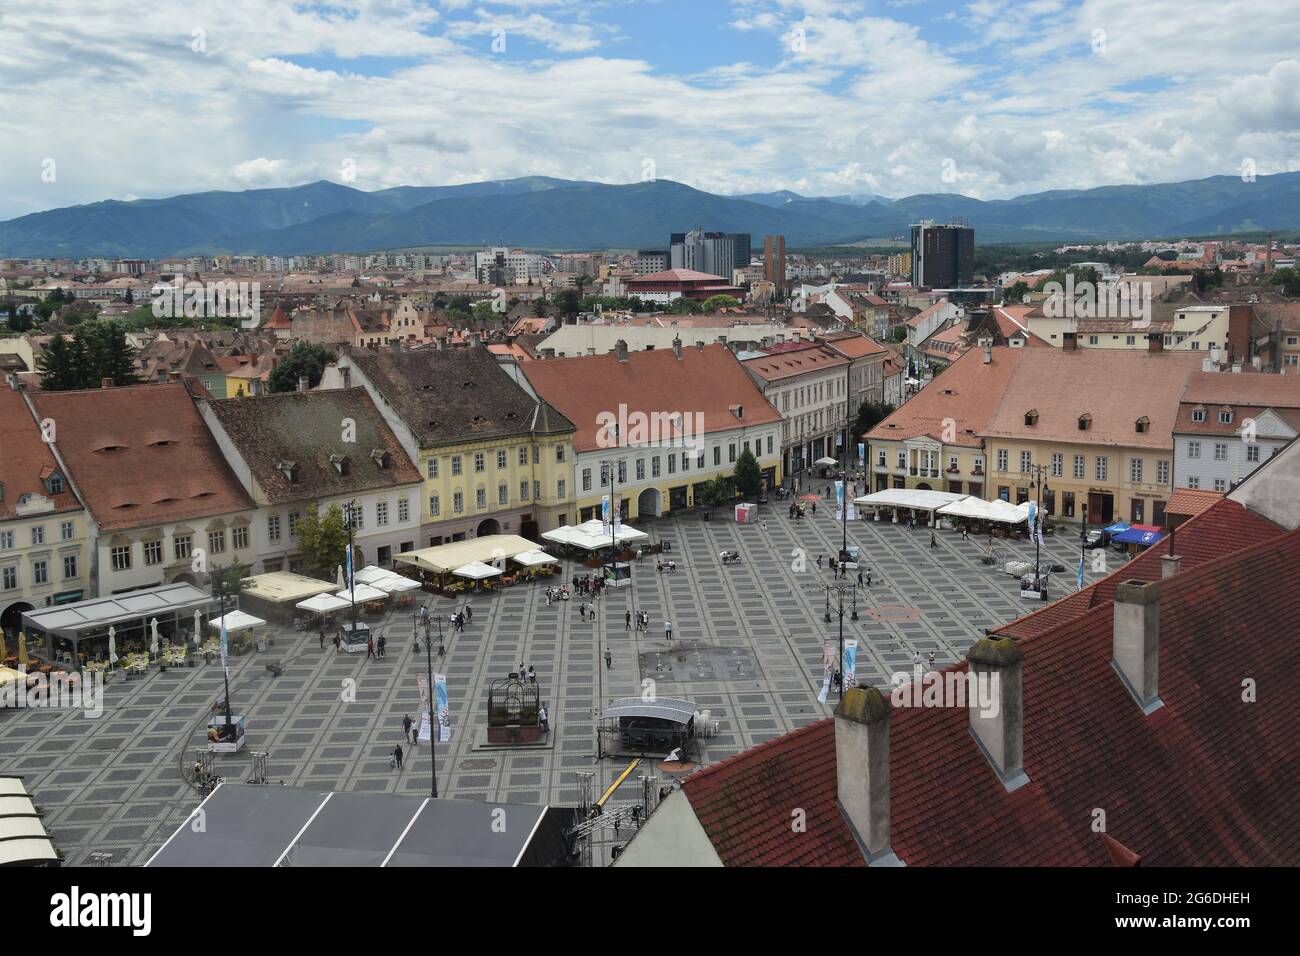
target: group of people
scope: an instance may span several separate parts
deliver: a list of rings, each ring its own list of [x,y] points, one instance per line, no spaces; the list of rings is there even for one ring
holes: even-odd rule
[[[545,602],[548,607],[560,601],[568,601],[570,598],[570,593],[567,586],[548,586],[545,591]]]
[[[526,667],[523,661],[519,663],[518,676],[521,681],[526,680],[531,684],[536,685],[537,681],[536,676],[535,669],[530,665]]]
[[[670,572],[675,572],[677,568],[675,560],[670,560],[666,563],[661,560],[657,560],[657,571],[661,573]]]
[[[625,612],[625,630],[632,630],[634,623],[636,632],[648,632],[649,620],[649,616],[647,612],[641,611],[637,611],[634,616],[633,611],[629,610]]]
[[[386,655],[386,639],[381,632],[377,639],[372,635],[367,642],[367,658],[384,658]]]
[[[825,556],[826,565],[836,578],[847,578],[850,569],[848,566],[849,562],[840,561],[834,556]],[[870,567],[865,570],[865,578],[863,569],[859,568],[857,575],[857,583],[861,586],[871,586],[872,574]],[[824,556],[819,554],[816,562],[819,570],[823,567]]]
[[[792,501],[789,507],[789,517],[793,520],[800,520],[806,517],[809,507],[809,503],[802,501]],[[816,512],[816,501],[811,501],[811,512],[814,516]]]
[[[575,575],[572,580],[573,592],[580,595],[600,595],[607,586],[607,569],[598,574],[592,575],[591,574],[581,577]]]
[[[451,622],[453,631],[458,632],[463,631],[465,625],[472,621],[472,609],[467,605],[462,610],[451,615]]]

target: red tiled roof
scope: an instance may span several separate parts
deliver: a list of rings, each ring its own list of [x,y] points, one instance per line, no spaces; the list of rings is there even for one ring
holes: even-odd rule
[[[1224,493],[1207,490],[1184,488],[1176,488],[1173,493],[1165,509],[1167,515],[1192,517],[1198,515],[1211,507],[1224,497]]]
[[[163,383],[95,390],[44,392],[31,396],[40,416],[54,419],[57,430],[56,449],[67,464],[98,526],[109,531],[229,513],[254,507],[235,478],[182,383]]]
[[[746,369],[766,382],[777,381],[813,371],[846,366],[849,361],[825,344],[787,343],[781,349],[770,355],[747,359],[742,364]]]
[[[59,468],[49,445],[43,439],[41,429],[19,392],[0,384],[0,521],[16,518],[16,505],[21,496],[28,493],[38,494],[51,500],[57,513],[80,510],[81,506],[71,489],[70,483],[65,480],[62,493],[50,494],[43,482]]]
[[[894,708],[890,724],[891,844],[907,865],[1107,865],[1112,855],[1089,826],[1095,808],[1107,811],[1107,832],[1146,865],[1293,865],[1300,861],[1300,766],[1294,758],[1294,730],[1300,723],[1300,696],[1284,692],[1242,703],[1241,680],[1247,674],[1261,686],[1287,687],[1300,663],[1300,644],[1280,622],[1294,622],[1300,614],[1300,581],[1273,573],[1300,560],[1300,529],[1192,569],[1161,583],[1160,709],[1145,717],[1110,665],[1114,604],[1104,603],[1036,638],[1021,642],[1024,676],[1024,767],[1030,782],[1008,794],[969,733],[964,708]],[[730,865],[862,865],[863,857],[837,806],[834,719],[830,717],[686,777],[682,788],[723,863]],[[794,832],[790,825],[792,807],[807,813],[807,832]]]

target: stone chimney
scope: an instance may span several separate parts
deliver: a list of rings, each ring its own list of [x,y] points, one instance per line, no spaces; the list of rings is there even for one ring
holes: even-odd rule
[[[1029,781],[1023,766],[1023,718],[1022,651],[1012,639],[985,637],[976,643],[968,653],[969,673],[974,679],[967,693],[970,730],[1008,792],[1012,792]],[[986,696],[988,707],[982,706],[980,696]],[[987,688],[981,693],[975,693],[976,688]]]
[[[628,361],[628,344],[624,339],[618,339],[615,344],[615,352],[618,362],[625,363]]]
[[[1160,605],[1160,583],[1129,579],[1118,584],[1113,603],[1113,632],[1112,663],[1127,688],[1147,715],[1164,706],[1158,695],[1158,676]]]
[[[114,380],[110,377],[101,378],[101,389],[109,389],[114,387]]]
[[[1148,351],[1154,353],[1163,351],[1164,339],[1163,333],[1152,332],[1147,334],[1148,346]]]
[[[1072,331],[1064,331],[1062,335],[1063,342],[1062,347],[1064,351],[1072,351],[1077,350],[1077,333]]]
[[[447,347],[447,338],[444,334],[436,337],[435,342],[437,352],[438,351],[444,351]]]
[[[702,340],[697,340],[695,344],[698,351],[702,352],[705,347],[705,342]]]
[[[889,703],[877,688],[855,687],[846,691],[835,711],[834,720],[838,806],[869,864],[878,866],[901,865],[890,844],[890,816]]]
[[[482,343],[481,335],[476,331],[470,333],[469,338],[469,345],[475,348],[479,347]]]
[[[672,347],[675,356],[679,361],[682,357],[682,341],[679,337],[675,337],[672,343]]]
[[[1162,579],[1167,579],[1173,577],[1179,573],[1181,560],[1181,556],[1169,554],[1161,557]]]
[[[987,365],[991,364],[992,356],[992,349],[993,341],[989,338],[981,338],[978,343],[983,349],[983,364]]]

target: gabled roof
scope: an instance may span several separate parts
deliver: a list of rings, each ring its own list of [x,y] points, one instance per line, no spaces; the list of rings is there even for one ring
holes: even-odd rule
[[[40,416],[56,422],[56,449],[65,461],[96,523],[104,530],[149,526],[246,510],[253,506],[231,471],[202,420],[184,383],[165,383],[80,391],[39,392],[31,397]]]
[[[742,363],[746,370],[763,381],[769,383],[816,371],[846,366],[849,360],[826,344],[786,343],[782,348],[769,355],[748,359]]]
[[[20,392],[0,383],[0,521],[15,518],[18,501],[24,494],[38,494],[52,501],[56,513],[80,510],[81,506],[71,488],[71,483],[65,480],[62,493],[50,494],[43,481],[60,470],[50,447],[43,439],[41,427],[33,417]]]

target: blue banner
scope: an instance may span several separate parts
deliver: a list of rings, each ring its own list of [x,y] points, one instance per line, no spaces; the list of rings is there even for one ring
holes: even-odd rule
[[[435,687],[437,718],[437,741],[442,742],[449,742],[451,738],[451,733],[449,711],[449,702],[445,674],[435,674]]]
[[[224,615],[223,614],[220,630],[220,655],[224,673],[227,679],[229,678],[228,659],[228,648],[227,629]]]
[[[858,649],[858,643],[856,639],[846,639],[844,644],[843,687],[847,689],[856,685],[856,660]]]

